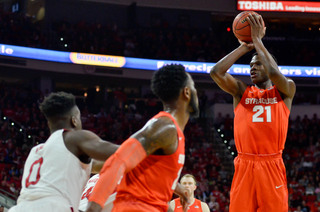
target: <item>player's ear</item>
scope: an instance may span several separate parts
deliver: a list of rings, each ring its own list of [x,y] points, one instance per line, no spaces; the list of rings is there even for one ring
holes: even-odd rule
[[[71,121],[70,119],[71,123],[71,125],[74,129],[77,125],[76,117],[75,116],[71,116]]]
[[[183,96],[189,101],[191,98],[191,92],[190,88],[186,86],[186,87],[183,88]]]

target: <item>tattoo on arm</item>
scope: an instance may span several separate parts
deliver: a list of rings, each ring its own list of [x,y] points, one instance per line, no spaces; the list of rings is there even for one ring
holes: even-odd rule
[[[177,138],[177,130],[172,120],[166,117],[158,117],[160,118],[150,120],[143,128],[132,136],[133,137],[140,141],[147,153],[149,155],[155,152],[155,151],[159,149],[163,149],[164,151],[169,148],[176,144]]]

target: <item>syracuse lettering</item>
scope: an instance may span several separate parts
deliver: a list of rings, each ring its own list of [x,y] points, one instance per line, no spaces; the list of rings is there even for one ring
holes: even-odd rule
[[[278,97],[273,97],[275,98],[246,98],[245,100],[245,104],[274,104],[278,103],[277,98]]]

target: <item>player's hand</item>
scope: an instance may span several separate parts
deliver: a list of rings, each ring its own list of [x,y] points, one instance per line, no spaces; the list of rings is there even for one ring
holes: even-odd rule
[[[191,190],[186,188],[184,188],[183,191],[182,195],[180,195],[180,202],[182,206],[184,212],[187,212],[189,204],[190,204]]]
[[[101,212],[102,209],[100,205],[94,202],[89,202],[89,206],[87,210],[85,211],[88,212]]]
[[[251,27],[251,34],[252,40],[257,39],[261,39],[265,36],[266,28],[264,25],[264,23],[261,15],[255,15],[251,14],[246,18]]]
[[[254,49],[254,44],[252,43],[247,43],[242,41],[238,39],[238,41],[240,44],[240,46],[244,46],[247,50],[248,52]]]

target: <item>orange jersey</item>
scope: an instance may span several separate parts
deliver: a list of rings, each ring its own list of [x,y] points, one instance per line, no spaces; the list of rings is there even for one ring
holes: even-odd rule
[[[124,211],[128,211],[128,205],[131,210],[129,211],[167,211],[168,203],[172,197],[175,188],[184,164],[185,156],[185,139],[183,133],[173,117],[169,113],[161,112],[152,118],[156,118],[166,116],[170,118],[176,126],[177,132],[177,138],[179,143],[176,152],[170,155],[150,155],[146,158],[137,166],[132,170],[123,176],[123,178],[117,189],[117,195],[114,204],[114,211],[122,211],[122,207],[127,207],[127,210],[123,210]],[[146,206],[141,207],[144,203]]]
[[[259,89],[254,86],[248,86],[234,112],[235,113],[234,122],[234,135],[236,147],[239,153],[260,154],[273,154],[281,152],[284,148],[288,127],[288,121],[290,112],[284,102],[275,86],[273,86],[267,89]]]
[[[187,211],[190,212],[202,212],[201,201],[197,199],[196,198],[193,204],[189,206]],[[176,198],[175,200],[174,198],[175,204],[174,212],[183,212],[183,210],[180,200],[180,198]]]

